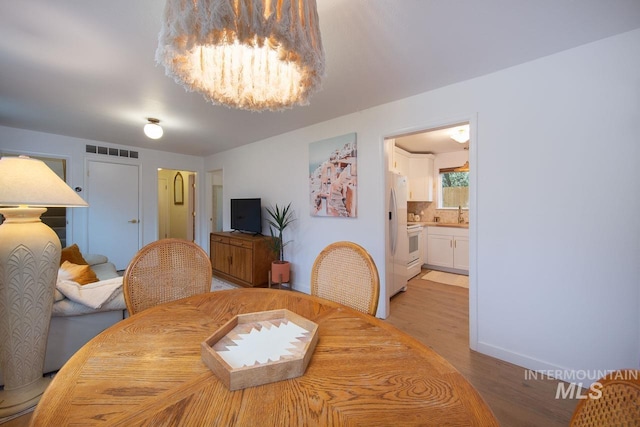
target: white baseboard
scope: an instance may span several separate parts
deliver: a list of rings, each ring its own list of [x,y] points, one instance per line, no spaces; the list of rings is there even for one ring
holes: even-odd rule
[[[554,379],[576,384],[587,388],[609,371],[598,370],[594,369],[592,370],[574,369],[554,364],[525,355],[507,350],[503,348],[482,342],[478,342],[476,351],[481,353],[513,364],[524,368],[530,371],[523,374],[523,380],[545,379]]]

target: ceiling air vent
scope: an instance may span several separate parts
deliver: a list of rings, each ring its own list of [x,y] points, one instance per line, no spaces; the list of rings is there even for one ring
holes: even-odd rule
[[[133,151],[114,148],[104,147],[93,145],[86,145],[86,152],[89,153],[100,154],[112,156],[134,158],[138,158],[138,151]]]

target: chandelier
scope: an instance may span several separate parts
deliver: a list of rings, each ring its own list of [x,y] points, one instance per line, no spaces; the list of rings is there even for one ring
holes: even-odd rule
[[[252,111],[277,110],[308,104],[308,98],[319,89],[324,72],[324,53],[319,30],[316,0],[167,0],[155,60],[164,66],[167,74],[188,91],[201,92],[205,98],[213,103]]]

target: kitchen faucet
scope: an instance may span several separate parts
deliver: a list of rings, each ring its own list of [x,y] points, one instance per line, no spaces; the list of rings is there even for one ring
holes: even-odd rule
[[[462,210],[461,205],[459,205],[458,210],[458,223],[460,224],[464,223],[464,220],[462,214]]]

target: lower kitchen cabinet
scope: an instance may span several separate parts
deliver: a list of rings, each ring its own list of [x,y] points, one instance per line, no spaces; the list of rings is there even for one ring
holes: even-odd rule
[[[469,267],[469,246],[468,229],[464,228],[459,228],[439,226],[427,226],[427,255],[426,262],[427,266],[432,268],[443,267],[449,269],[462,270],[468,273]]]
[[[424,226],[422,232],[421,240],[422,244],[421,253],[421,258],[423,265],[429,264],[428,263],[428,226]]]
[[[464,270],[468,272],[469,268],[469,244],[468,231],[466,237],[459,236],[454,238],[453,245],[454,243],[454,253],[453,268],[456,269]]]

